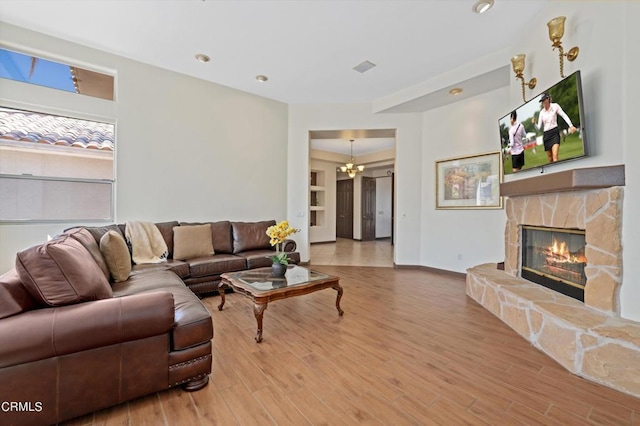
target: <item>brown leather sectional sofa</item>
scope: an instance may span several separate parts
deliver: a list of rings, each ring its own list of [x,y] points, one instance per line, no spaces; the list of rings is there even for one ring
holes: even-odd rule
[[[124,225],[70,229],[46,244],[28,248],[17,254],[15,268],[0,277],[0,424],[31,425],[56,423],[174,386],[181,386],[186,390],[198,390],[206,385],[211,371],[213,327],[210,314],[197,296],[217,290],[221,273],[270,265],[269,254],[273,254],[264,230],[276,221],[247,223],[237,222],[216,222],[211,224],[214,255],[181,261],[173,260],[173,227],[188,225],[175,222],[156,223],[167,245],[170,257],[166,263],[133,266],[129,279],[121,282],[110,281],[108,268],[100,251],[99,240],[111,229],[124,234]],[[290,253],[290,258],[299,262],[298,253]],[[285,248],[295,251],[295,242]]]
[[[274,248],[270,246],[269,239],[265,232],[268,227],[276,224],[275,220],[255,222],[232,222],[228,221],[206,222],[168,222],[156,223],[167,245],[170,257],[166,263],[137,265],[133,266],[133,274],[149,270],[168,269],[176,273],[193,292],[199,295],[204,295],[216,292],[222,273],[270,266],[272,262],[268,257],[274,253]],[[177,226],[203,225],[208,223],[211,227],[213,247],[216,253],[212,256],[206,256],[185,260],[173,260],[174,245],[173,228]],[[109,230],[116,230],[124,236],[125,232],[125,224],[102,227],[87,228],[97,241]],[[283,251],[288,252],[288,256],[293,263],[299,263],[300,258],[295,241],[287,240],[283,247]]]

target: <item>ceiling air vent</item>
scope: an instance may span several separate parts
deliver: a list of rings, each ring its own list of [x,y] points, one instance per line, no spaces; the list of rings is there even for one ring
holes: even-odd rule
[[[365,61],[352,68],[356,71],[363,73],[371,69],[377,65],[369,61]]]

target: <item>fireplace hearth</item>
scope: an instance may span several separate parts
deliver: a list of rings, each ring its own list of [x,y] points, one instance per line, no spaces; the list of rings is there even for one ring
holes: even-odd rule
[[[584,290],[587,280],[585,269],[587,265],[587,260],[585,256],[585,231],[578,229],[554,228],[522,225],[522,259],[521,276],[528,280],[584,302]]]
[[[577,375],[640,398],[640,323],[619,316],[619,289],[622,283],[622,229],[624,166],[608,166],[595,168],[570,170],[501,184],[501,195],[508,197],[505,204],[506,213],[504,270],[497,270],[495,264],[478,265],[467,270],[467,295],[489,310],[538,348]],[[584,266],[584,303],[522,278],[522,229],[524,225],[542,228],[568,228],[572,230],[584,230],[584,256],[587,262]],[[582,285],[582,279],[577,279],[576,274],[582,268],[581,251],[575,242],[565,242],[564,247],[570,254],[562,254],[562,242],[550,240],[543,243],[537,255],[543,257],[544,264],[537,266],[546,274],[549,270],[573,283]],[[565,260],[571,260],[572,266],[561,265],[561,273],[556,268]]]

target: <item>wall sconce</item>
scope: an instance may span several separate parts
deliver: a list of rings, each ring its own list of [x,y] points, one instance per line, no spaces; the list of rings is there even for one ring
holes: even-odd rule
[[[549,38],[553,42],[552,46],[554,51],[557,47],[559,49],[560,69],[561,78],[565,78],[563,65],[563,59],[565,55],[568,61],[572,62],[576,59],[579,53],[579,47],[572,47],[566,54],[564,52],[561,41],[564,34],[564,26],[566,18],[565,15],[551,19],[547,24],[549,31]]]
[[[530,90],[535,89],[537,82],[537,78],[532,78],[529,82],[525,82],[523,74],[525,67],[525,54],[519,54],[512,57],[511,59],[513,70],[516,75],[516,79],[521,80],[522,88],[522,92],[523,102],[526,102],[525,95],[525,83]]]

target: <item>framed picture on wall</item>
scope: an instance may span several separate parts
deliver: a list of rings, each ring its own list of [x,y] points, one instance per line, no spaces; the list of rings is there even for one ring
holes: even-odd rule
[[[501,157],[499,152],[488,153],[435,161],[436,177],[436,209],[499,209],[503,206],[499,188],[502,178]]]

